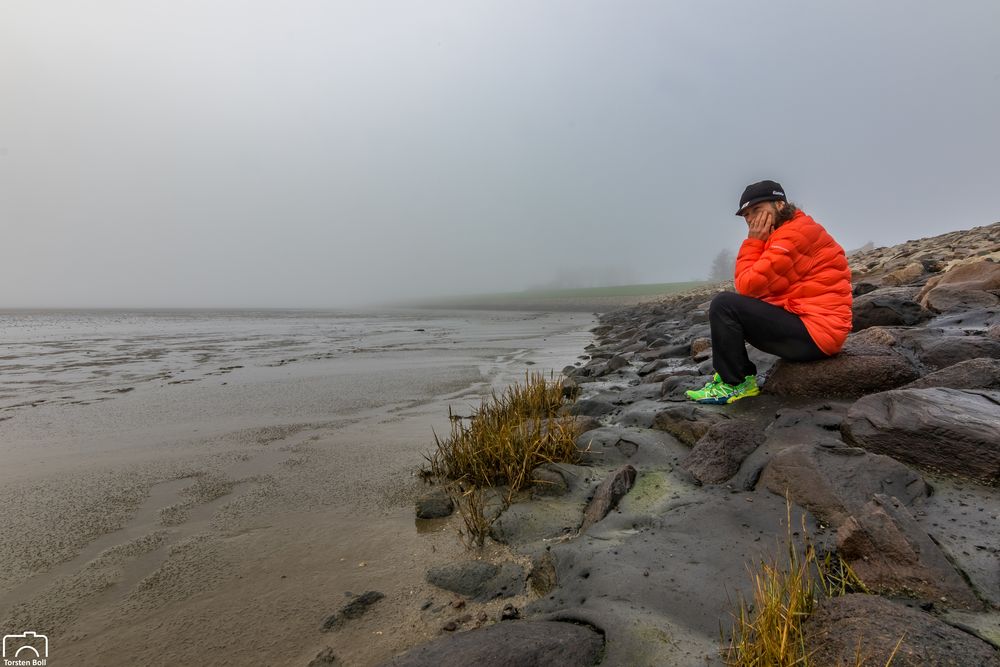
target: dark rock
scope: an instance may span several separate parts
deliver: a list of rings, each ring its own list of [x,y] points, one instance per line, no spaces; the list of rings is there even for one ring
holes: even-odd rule
[[[873,452],[884,454],[925,469],[955,474],[991,485],[1000,484],[1000,429],[1000,391],[931,388],[897,390],[871,395],[858,400],[849,410],[843,425],[844,440]]]
[[[744,420],[727,420],[713,424],[706,433],[695,445],[691,452],[681,463],[681,467],[689,472],[702,483],[714,484],[723,483],[735,475],[744,459],[764,442],[764,435],[761,429],[751,422]]]
[[[597,399],[581,399],[572,404],[569,409],[570,415],[580,415],[594,417],[601,417],[615,410],[614,406],[609,402]]]
[[[890,347],[859,342],[850,338],[841,353],[833,357],[810,363],[798,363],[778,360],[763,385],[763,392],[782,396],[829,398],[860,396],[901,386],[917,379],[920,375],[914,364],[903,355]]]
[[[884,289],[856,298],[853,303],[853,331],[859,331],[874,326],[912,326],[932,318],[933,314],[914,300],[919,290],[914,288],[897,288],[895,289]]]
[[[917,523],[907,509],[896,499],[877,493],[860,511],[846,519],[837,530],[838,554],[848,561],[855,573],[871,589],[883,595],[901,594],[941,603],[949,607],[981,608],[982,604],[942,551]]]
[[[684,392],[690,389],[697,389],[703,387],[706,383],[712,379],[712,376],[699,376],[697,369],[684,369],[684,370],[672,372],[668,377],[663,377],[660,392],[661,397],[676,400],[687,400]]]
[[[904,336],[904,341],[915,349],[917,356],[924,365],[932,369],[942,369],[960,362],[976,358],[1000,358],[1000,341],[994,340],[985,336],[971,336],[953,335],[917,337],[912,335]]]
[[[703,337],[699,337],[692,340],[690,347],[690,352],[691,356],[694,360],[699,362],[711,358],[712,354],[712,344],[710,338]]]
[[[571,432],[573,439],[588,431],[600,427],[601,425],[597,418],[587,415],[569,415],[545,420],[541,425],[543,434],[554,430],[555,433]],[[536,425],[529,422],[524,427],[530,432],[534,432]]]
[[[859,282],[854,286],[853,291],[853,296],[858,297],[862,295],[867,294],[874,291],[878,289],[878,286],[874,284],[865,282]]]
[[[446,517],[451,515],[454,509],[453,502],[446,492],[441,487],[430,491],[416,500],[416,517],[423,519],[430,519]]]
[[[331,647],[325,647],[309,662],[307,667],[325,667],[336,664],[337,659]]]
[[[557,586],[557,577],[554,563],[550,553],[546,552],[532,559],[532,569],[528,576],[528,583],[533,593],[540,596],[549,594]]]
[[[596,489],[593,497],[588,504],[584,512],[583,519],[579,533],[584,533],[592,525],[603,519],[611,509],[617,506],[618,502],[634,485],[636,477],[636,469],[630,465],[626,465],[609,473],[603,482]]]
[[[948,329],[960,329],[968,333],[973,332],[985,335],[989,338],[998,339],[1000,335],[990,335],[991,330],[1000,333],[1000,308],[987,308],[953,314],[939,315],[926,325]]]
[[[925,499],[929,491],[922,478],[904,465],[887,456],[873,455],[861,449],[848,447],[826,447],[810,445],[794,445],[775,455],[764,469],[758,484],[779,495],[788,494],[795,503],[810,510],[816,517],[835,526],[841,525],[848,516],[860,511],[876,493],[894,495],[908,505]]]
[[[876,595],[852,594],[822,600],[804,625],[805,641],[811,664],[822,665],[855,664],[856,651],[861,647],[867,665],[887,665],[892,655],[892,667],[972,667],[997,667],[1000,663],[997,654],[989,644],[944,623],[929,614],[895,603]]]
[[[374,604],[383,598],[385,594],[375,591],[369,591],[355,597],[337,613],[330,616],[325,620],[322,626],[322,630],[325,631],[341,627],[346,621],[356,619],[360,617]]]
[[[901,388],[916,389],[938,387],[958,389],[1000,389],[1000,359],[988,358],[977,358],[960,362],[929,374]]]
[[[486,601],[502,597],[510,597],[520,594],[524,589],[525,573],[521,566],[510,562],[497,565],[480,561],[467,561],[431,567],[426,574],[427,581],[440,588],[472,598],[477,601]]]
[[[608,371],[613,372],[629,366],[629,362],[621,356],[615,356],[611,357],[607,362],[607,367]]]
[[[640,377],[645,376],[668,365],[670,363],[666,360],[660,359],[656,359],[645,364],[639,369],[638,373]]]
[[[501,621],[509,621],[516,620],[521,618],[520,610],[511,604],[506,604],[502,610],[499,619]]]
[[[539,667],[549,665],[581,666],[598,664],[604,644],[603,636],[586,626],[566,622],[548,621],[511,621],[439,638],[416,648],[386,663],[384,667],[437,667],[455,665],[475,665],[479,667]]]
[[[560,496],[564,495],[570,490],[566,480],[556,465],[550,464],[544,464],[535,468],[531,474],[532,483],[531,490],[533,496]]]
[[[580,383],[575,379],[570,377],[562,381],[562,397],[571,400],[576,399],[580,392]]]
[[[687,357],[689,352],[690,346],[686,344],[674,344],[659,349],[659,353],[657,358],[662,359],[678,358]]]
[[[707,433],[712,424],[729,419],[728,415],[718,409],[693,403],[667,407],[656,415],[652,428],[668,432],[682,442],[692,446]]]

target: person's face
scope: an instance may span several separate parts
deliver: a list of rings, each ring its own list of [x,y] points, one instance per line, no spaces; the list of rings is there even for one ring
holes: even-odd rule
[[[770,210],[772,214],[777,214],[777,212],[784,208],[785,203],[780,201],[763,201],[747,207],[741,215],[747,222],[758,213],[765,210]]]

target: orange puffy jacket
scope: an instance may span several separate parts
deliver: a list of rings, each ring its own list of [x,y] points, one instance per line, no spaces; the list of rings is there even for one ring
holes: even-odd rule
[[[736,261],[735,288],[738,293],[757,298],[799,315],[816,345],[827,355],[835,354],[841,349],[852,326],[852,296],[851,275],[844,250],[817,222],[798,210],[792,218],[776,229],[766,241],[750,238],[743,242]]]

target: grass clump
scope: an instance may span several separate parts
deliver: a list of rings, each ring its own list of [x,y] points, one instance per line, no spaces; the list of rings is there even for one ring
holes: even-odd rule
[[[806,530],[804,515],[802,519],[803,546],[798,546],[791,529],[791,503],[787,500],[787,561],[776,559],[761,562],[756,566],[748,566],[752,582],[751,601],[741,597],[734,618],[733,636],[724,652],[725,664],[735,667],[807,667],[811,664],[803,633],[803,623],[813,611],[820,598],[869,591],[845,561],[835,554],[819,557]],[[857,666],[864,664],[860,645],[853,662]],[[893,652],[885,666],[890,665],[897,651]]]
[[[577,434],[574,419],[558,415],[565,402],[562,381],[536,373],[525,373],[524,382],[512,385],[501,392],[493,391],[468,418],[451,415],[451,434],[443,439],[434,434],[436,449],[427,457],[431,475],[446,482],[446,489],[463,517],[468,536],[481,547],[500,511],[510,504],[514,493],[531,485],[531,470],[544,463],[578,462],[581,454],[575,443]],[[504,487],[498,509],[489,502],[498,494],[487,490]]]

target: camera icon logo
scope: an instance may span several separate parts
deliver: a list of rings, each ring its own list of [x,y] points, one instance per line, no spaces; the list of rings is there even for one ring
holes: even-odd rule
[[[11,634],[3,636],[3,658],[48,658],[48,636],[31,631],[26,631],[21,634]]]

